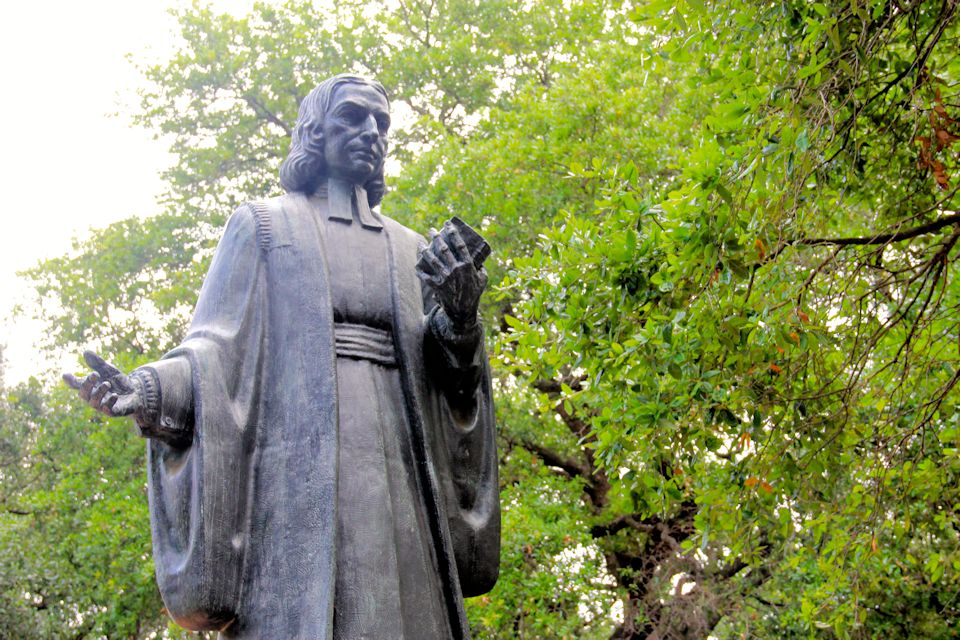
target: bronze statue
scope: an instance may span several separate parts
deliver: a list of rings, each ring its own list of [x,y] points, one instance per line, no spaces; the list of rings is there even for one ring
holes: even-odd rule
[[[218,629],[226,638],[389,639],[426,640],[470,637],[462,598],[490,591],[498,576],[500,518],[490,377],[476,308],[487,280],[482,264],[490,249],[472,229],[454,218],[429,240],[372,210],[384,195],[383,169],[390,123],[388,98],[381,84],[345,74],[323,82],[302,102],[289,156],[280,171],[285,196],[240,207],[230,219],[207,274],[187,338],[162,359],[126,375],[89,351],[84,356],[94,371],[81,380],[68,373],[63,377],[91,406],[111,416],[132,415],[148,443],[149,500],[157,578],[167,609],[177,622],[188,629]]]

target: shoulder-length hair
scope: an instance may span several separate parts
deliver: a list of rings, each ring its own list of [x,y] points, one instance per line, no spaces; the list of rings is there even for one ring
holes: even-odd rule
[[[281,186],[288,192],[314,193],[327,175],[324,152],[323,122],[331,105],[332,96],[338,87],[348,84],[359,84],[369,86],[377,90],[389,101],[385,89],[379,82],[348,74],[341,74],[325,80],[310,92],[300,104],[298,118],[292,134],[291,149],[280,170]],[[384,166],[382,161],[376,173],[364,186],[371,207],[378,205],[385,194]]]

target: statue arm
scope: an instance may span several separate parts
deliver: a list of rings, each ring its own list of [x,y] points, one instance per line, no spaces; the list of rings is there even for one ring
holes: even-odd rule
[[[424,347],[427,366],[431,371],[435,383],[441,388],[452,408],[461,413],[471,414],[476,405],[476,395],[485,360],[483,349],[483,333],[478,314],[479,299],[487,283],[487,275],[481,264],[485,254],[478,256],[468,246],[464,234],[468,234],[478,243],[486,244],[479,235],[461,223],[462,228],[448,220],[439,232],[431,231],[432,239],[429,245],[423,244],[416,268],[421,280],[427,314],[427,328]]]
[[[440,402],[434,405],[436,430],[432,433],[435,461],[447,501],[447,523],[462,593],[469,598],[492,590],[498,576],[500,537],[499,491],[494,418],[490,373],[484,348],[483,331],[477,310],[480,295],[486,283],[486,273],[472,260],[463,240],[448,224],[440,234],[435,234],[431,246],[422,248],[417,267],[424,299],[426,318],[423,342],[425,371]]]
[[[432,308],[427,317],[427,328],[424,347],[427,365],[435,382],[441,389],[451,407],[462,413],[471,413],[476,404],[476,393],[481,380],[485,356],[483,348],[483,333],[481,324],[477,322],[467,329],[457,327],[447,316],[442,307],[438,305]]]
[[[247,499],[254,472],[252,454],[259,399],[258,393],[265,327],[263,309],[263,266],[256,220],[250,207],[244,205],[230,219],[213,258],[197,303],[194,317],[185,340],[162,359],[137,370],[135,374],[156,383],[157,391],[152,412],[137,417],[138,426],[149,436],[155,428],[189,435],[179,442],[150,437],[148,449],[148,478],[154,555],[158,584],[169,614],[184,628],[199,630],[223,629],[239,612],[241,578],[248,536]]]
[[[183,358],[172,358],[138,368],[127,375],[92,351],[84,352],[85,361],[94,370],[81,380],[71,373],[65,373],[62,378],[91,407],[111,417],[132,416],[142,436],[155,440],[176,448],[185,448],[191,444],[193,433],[193,395],[189,362]]]
[[[251,455],[257,414],[262,345],[265,340],[260,232],[251,206],[244,206],[232,216],[218,247],[199,298],[188,338],[161,360],[139,368],[127,375],[90,350],[83,354],[92,371],[82,379],[66,372],[62,378],[90,406],[111,417],[132,416],[144,437],[148,438],[148,489],[158,585],[171,616],[183,627],[198,630],[221,629],[237,615],[245,546],[239,543],[247,535],[246,499],[253,474]]]
[[[141,436],[155,439],[177,448],[189,446],[192,440],[194,425],[192,375],[189,361],[183,357],[172,357],[136,369],[130,375],[131,380],[135,381],[141,396],[141,408],[133,414]]]

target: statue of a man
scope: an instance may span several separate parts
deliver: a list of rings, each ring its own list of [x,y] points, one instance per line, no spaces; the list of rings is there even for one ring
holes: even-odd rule
[[[227,638],[386,639],[428,640],[469,637],[462,598],[491,590],[498,573],[500,527],[494,425],[489,373],[476,309],[487,278],[481,264],[489,249],[472,229],[454,219],[427,242],[419,235],[371,209],[384,196],[383,170],[390,120],[387,96],[381,84],[352,76],[337,76],[321,84],[302,102],[289,156],[280,173],[286,196],[241,206],[228,222],[201,291],[189,333],[183,343],[160,360],[126,375],[91,352],[84,354],[94,371],[81,380],[69,374],[64,377],[91,406],[111,416],[132,415],[148,443],[149,500],[157,578],[169,614],[188,629],[217,629]]]

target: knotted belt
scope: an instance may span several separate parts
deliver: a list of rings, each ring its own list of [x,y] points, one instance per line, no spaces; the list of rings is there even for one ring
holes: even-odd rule
[[[389,331],[375,328],[365,325],[349,323],[334,323],[335,346],[337,356],[365,360],[387,367],[397,367],[397,361],[392,336]]]

